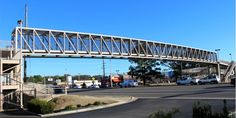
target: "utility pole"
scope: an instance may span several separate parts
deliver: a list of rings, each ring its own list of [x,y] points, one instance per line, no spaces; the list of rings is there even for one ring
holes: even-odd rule
[[[80,79],[80,73],[78,73],[78,82]]]
[[[26,59],[27,58],[23,57],[24,65],[24,82],[27,82],[27,64]],[[26,3],[25,5],[25,28],[29,27],[28,26],[28,7]],[[29,38],[27,35],[27,30],[25,34],[27,36],[25,36],[28,42]]]
[[[112,66],[111,62],[111,58],[110,61],[110,86],[113,87],[112,76],[112,69],[111,64]]]
[[[103,79],[105,79],[105,63],[103,58],[103,64],[102,62],[103,68],[102,66],[103,70]]]

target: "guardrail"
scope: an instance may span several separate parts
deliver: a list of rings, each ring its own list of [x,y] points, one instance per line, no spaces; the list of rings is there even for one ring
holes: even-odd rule
[[[3,73],[5,74],[1,74],[0,77],[0,82],[2,86],[13,85],[20,85],[21,82],[13,78],[19,78],[20,76],[20,74],[18,73],[13,74],[9,73]]]

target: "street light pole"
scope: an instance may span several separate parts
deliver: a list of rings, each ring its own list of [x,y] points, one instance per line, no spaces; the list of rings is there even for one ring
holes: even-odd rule
[[[113,86],[112,77],[112,73],[111,62],[111,58],[110,60],[110,83],[111,89]]]
[[[217,64],[218,76],[221,81],[220,72],[220,66],[219,55],[220,49],[215,49],[215,50],[217,53]]]

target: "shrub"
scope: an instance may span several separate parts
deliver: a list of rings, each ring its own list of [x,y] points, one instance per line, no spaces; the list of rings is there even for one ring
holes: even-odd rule
[[[33,99],[29,101],[27,105],[28,106],[28,110],[32,112],[38,113],[42,114],[53,113],[55,104],[51,102],[48,102],[44,100],[34,99]]]
[[[78,103],[77,108],[82,107],[82,106],[83,105],[79,104]]]
[[[179,112],[180,112],[179,109],[174,108],[170,111],[166,112],[159,110],[157,112],[150,114],[148,118],[172,118],[173,115]]]
[[[223,104],[224,104],[222,111],[224,112],[212,112],[211,106],[206,104],[200,104],[199,100],[197,103],[195,103],[192,110],[193,112],[192,118],[229,118],[228,113],[229,115],[229,112],[227,108],[226,100],[223,100]]]
[[[98,101],[96,101],[92,104],[97,106],[99,105],[102,105],[102,102]]]
[[[64,108],[66,110],[73,110],[77,109],[77,107],[73,105],[69,105]]]
[[[195,102],[192,110],[193,114],[192,118],[210,118],[212,116],[212,112],[211,107],[210,105],[204,105],[206,104],[201,105],[200,102],[197,102],[196,104]]]
[[[89,104],[85,105],[85,107],[88,107],[92,105],[91,103],[87,103]]]

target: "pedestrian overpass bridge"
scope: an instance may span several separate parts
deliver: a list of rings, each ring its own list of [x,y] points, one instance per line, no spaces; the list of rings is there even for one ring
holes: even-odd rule
[[[23,58],[34,58],[32,57],[41,58],[83,58],[81,57],[90,58],[110,58],[141,59],[171,60],[180,61],[185,61],[218,65],[218,74],[221,67],[219,65],[227,66],[226,71],[224,77],[227,78],[234,72],[235,76],[236,66],[235,62],[227,63],[220,63],[217,57],[217,53],[212,51],[190,47],[178,45],[145,40],[132,38],[114,36],[98,34],[87,33],[66,31],[45,29],[33,28],[17,27],[13,30],[12,35],[11,44],[4,49],[0,49],[0,112],[3,107],[3,103],[13,104],[23,108],[23,92],[25,91],[22,72],[26,69],[24,61],[23,63]],[[12,98],[17,98],[15,100]]]
[[[111,58],[134,58],[157,59],[161,60],[163,59],[168,60],[191,61],[196,62],[213,63],[217,63],[217,56],[216,52],[195,48],[190,47],[164,43],[154,41],[150,41],[139,39],[123,37],[114,36],[98,34],[87,33],[66,31],[45,29],[33,28],[24,28],[16,27],[12,33],[12,45],[15,51],[22,53],[23,57],[72,57]]]

